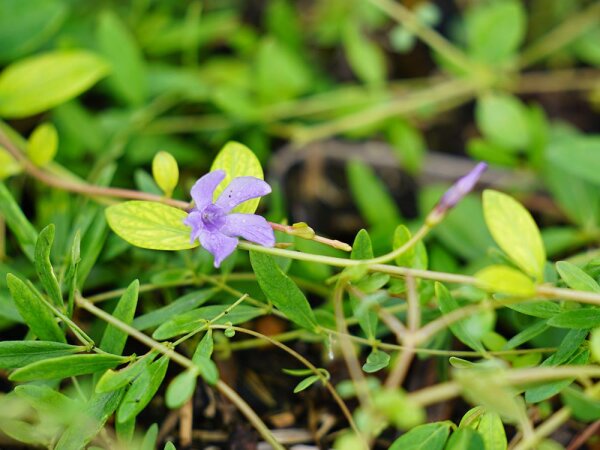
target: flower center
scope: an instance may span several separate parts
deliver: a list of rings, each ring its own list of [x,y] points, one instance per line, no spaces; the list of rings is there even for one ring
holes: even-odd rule
[[[225,214],[222,209],[217,206],[213,204],[210,204],[202,211],[201,216],[202,221],[205,227],[209,231],[218,231],[225,223]]]

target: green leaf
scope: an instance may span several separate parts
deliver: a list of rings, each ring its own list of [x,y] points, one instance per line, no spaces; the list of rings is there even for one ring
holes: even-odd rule
[[[112,66],[112,71],[107,81],[116,93],[129,104],[140,105],[146,97],[146,82],[145,65],[142,53],[132,34],[118,16],[110,10],[106,10],[100,15],[96,38],[100,52]]]
[[[307,91],[311,86],[311,74],[308,65],[300,58],[299,54],[271,36],[267,36],[258,43],[254,68],[254,76],[253,83],[261,103],[275,103],[294,98],[298,95]]]
[[[528,125],[528,119],[527,110],[523,104],[515,97],[505,94],[488,94],[479,98],[476,105],[475,115],[477,124],[484,136],[495,144],[508,150],[518,151],[527,148],[530,140]]]
[[[370,167],[358,161],[352,161],[347,166],[347,175],[351,194],[362,216],[372,228],[378,227],[391,230],[394,227],[401,221],[401,216],[397,206],[393,198],[391,197],[384,184],[376,175]]]
[[[427,149],[425,141],[421,132],[407,121],[403,119],[392,121],[387,129],[387,138],[399,160],[403,169],[412,174],[417,174],[422,166],[425,153]]]
[[[571,409],[575,418],[586,422],[591,422],[600,419],[600,400],[592,395],[587,395],[574,386],[575,387],[569,387],[562,391],[561,396],[563,403]]]
[[[79,450],[85,447],[102,429],[105,423],[114,412],[123,398],[123,390],[100,394],[93,394],[84,410],[83,417],[73,423],[67,428],[54,448],[54,450]]]
[[[167,339],[196,330],[205,325],[219,315],[232,305],[210,305],[193,310],[176,316],[159,326],[152,335],[154,339],[161,340]],[[234,325],[242,323],[253,319],[263,314],[263,310],[258,308],[245,305],[239,305],[227,314],[212,323],[217,324],[223,324],[230,322]]]
[[[313,331],[318,330],[318,325],[316,319],[309,303],[305,296],[295,283],[280,269],[271,256],[254,251],[250,251],[250,261],[260,287],[267,297],[287,318],[303,328]]]
[[[366,363],[362,367],[365,372],[369,373],[373,373],[378,371],[388,366],[390,361],[390,356],[386,353],[380,350],[374,350],[368,355]]]
[[[565,171],[581,179],[593,183],[597,186],[600,182],[600,173],[596,170],[600,165],[600,139],[597,135],[593,136],[588,136],[576,135],[574,136],[562,139],[550,147],[547,154],[548,160]]]
[[[394,233],[393,246],[394,250],[400,248],[410,240],[412,236],[410,230],[404,225],[399,225],[396,229]],[[396,265],[403,267],[413,267],[415,256],[415,245],[400,255],[395,258]]]
[[[479,61],[496,65],[503,63],[515,53],[525,37],[527,26],[525,9],[520,1],[513,0],[506,0],[499,2],[476,4],[467,10],[465,25],[469,55]]]
[[[34,334],[42,340],[62,342],[66,342],[64,333],[56,321],[53,313],[49,307],[45,304],[41,296],[32,286],[28,285],[15,276],[9,273],[7,276],[7,283],[16,307],[26,323]]]
[[[343,39],[344,48],[347,60],[353,71],[360,80],[371,86],[380,86],[385,82],[386,74],[385,58],[381,49],[361,32],[359,24],[349,20],[344,28]]]
[[[457,338],[466,345],[477,351],[484,351],[484,348],[479,338],[473,335],[472,331],[465,325],[465,320],[462,320],[449,325],[449,327],[455,337]],[[436,296],[438,299],[439,307],[443,314],[447,314],[459,308],[459,306],[448,290],[443,284],[436,282],[435,287]]]
[[[165,445],[163,450],[177,450],[175,446],[172,442],[168,441]]]
[[[509,308],[526,315],[547,319],[552,317],[562,311],[561,307],[556,303],[550,301],[536,300],[515,304],[511,304],[505,305]]]
[[[119,300],[112,315],[116,319],[126,324],[130,324],[135,314],[138,299],[139,287],[139,281],[135,279],[128,287]],[[105,330],[100,343],[99,348],[108,353],[118,355],[122,354],[128,335],[127,333],[114,325],[108,323]]]
[[[38,276],[46,292],[54,305],[60,308],[64,306],[64,304],[60,286],[54,272],[50,259],[50,255],[55,233],[55,228],[53,224],[50,224],[39,233],[35,248],[35,265]]]
[[[590,338],[590,347],[591,353],[593,357],[596,362],[600,362],[600,328],[597,328],[592,331]]]
[[[179,178],[179,170],[177,162],[173,156],[169,153],[164,151],[159,151],[154,157],[152,163],[152,172],[154,180],[167,197],[171,197],[173,191],[177,185]]]
[[[537,336],[546,331],[549,327],[546,322],[546,320],[542,320],[533,323],[508,340],[504,346],[504,349],[513,349],[518,347],[524,343],[527,342]]]
[[[112,369],[107,370],[99,379],[94,392],[101,393],[114,391],[130,383],[150,365],[154,359],[155,355],[153,352],[138,359],[124,368],[116,371]]]
[[[319,376],[315,375],[312,375],[300,381],[294,389],[293,393],[298,393],[305,390],[320,380]]]
[[[137,377],[126,393],[117,411],[117,420],[120,422],[125,422],[138,415],[146,406],[155,395],[166,374],[169,360],[165,355],[144,370],[138,378]]]
[[[183,224],[183,220],[187,217],[187,213],[182,210],[156,202],[142,201],[129,201],[111,206],[106,209],[106,217],[109,225],[113,231],[123,239],[133,245],[144,248],[156,250],[177,250],[190,249],[198,246],[197,241],[190,243],[190,228]]]
[[[77,418],[81,411],[85,407],[80,400],[74,400],[59,392],[45,385],[27,384],[15,386],[14,391],[17,396],[27,401],[31,406],[44,415],[55,415],[60,414],[60,421],[65,424]]]
[[[450,432],[450,422],[437,422],[417,426],[409,431],[393,442],[389,450],[443,450]]]
[[[213,352],[214,344],[212,333],[212,329],[208,329],[204,336],[200,341],[193,355],[192,360],[198,368],[200,374],[207,383],[213,385],[218,381],[219,373],[217,366],[210,358]]]
[[[68,15],[69,5],[59,0],[30,0],[26,2],[19,0],[3,0],[0,4],[0,62],[5,63],[22,57],[36,50],[51,39],[54,34],[58,31]]]
[[[28,158],[36,165],[42,167],[46,165],[54,159],[58,149],[58,134],[56,129],[52,123],[44,123],[36,127],[29,138],[26,150]]]
[[[15,371],[9,376],[9,380],[22,382],[27,381],[56,379],[60,379],[103,371],[114,367],[125,362],[125,358],[119,356],[107,354],[80,354],[76,355],[70,355],[37,361]]]
[[[140,445],[139,450],[155,450],[156,446],[156,442],[158,437],[158,425],[155,423],[148,428]]]
[[[180,407],[191,398],[195,390],[198,373],[197,369],[188,369],[175,377],[171,382],[167,388],[165,396],[165,402],[168,408],[174,409]]]
[[[377,388],[374,393],[373,398],[373,403],[375,410],[389,421],[393,425],[398,428],[406,430],[410,429],[419,425],[426,421],[427,416],[424,408],[410,399],[402,389],[383,389]]]
[[[85,351],[85,347],[79,346],[74,346],[63,343],[50,341],[0,341],[0,368],[7,369],[13,369],[22,367],[34,362],[41,360]]]
[[[600,293],[600,285],[589,275],[581,269],[573,264],[566,261],[560,261],[556,263],[556,268],[561,277],[571,289]]]
[[[80,95],[108,73],[109,68],[105,61],[98,56],[90,52],[81,50],[57,50],[17,61],[6,68],[0,76],[0,117],[19,118],[31,116],[49,109]]]
[[[141,331],[157,326],[171,319],[177,315],[187,312],[203,304],[214,296],[220,290],[216,288],[208,288],[195,291],[187,294],[164,306],[137,317],[132,321],[132,326]]]
[[[27,257],[34,262],[34,251],[37,238],[37,233],[34,227],[25,216],[13,197],[6,187],[4,183],[0,182],[0,212],[9,228],[14,234],[18,241],[20,246]]]
[[[496,265],[492,265],[481,270],[474,275],[481,283],[483,288],[490,291],[513,295],[519,297],[528,297],[535,294],[535,286],[532,280],[527,276],[521,272],[509,266]]]
[[[600,326],[600,308],[588,307],[584,307],[579,309],[565,311],[551,318],[547,322],[548,325],[553,327],[575,329],[588,329]]]
[[[537,403],[550,398],[559,393],[573,382],[575,378],[568,378],[570,379],[559,380],[540,384],[540,385],[529,388],[525,391],[525,399],[527,403]],[[540,367],[545,367],[559,365],[563,363],[566,365],[579,365],[587,363],[589,356],[589,351],[585,350],[581,350],[573,356],[561,362],[559,360],[548,358],[547,360],[543,361]],[[571,330],[574,331],[582,331],[580,330]],[[585,334],[587,334],[587,330],[585,330]]]
[[[485,450],[507,450],[507,440],[505,430],[501,419],[499,415],[492,411],[486,411],[481,417],[476,428],[482,437],[485,445]]]
[[[253,152],[246,146],[238,142],[230,141],[222,148],[216,157],[211,167],[211,171],[220,169],[225,171],[226,177],[215,190],[213,199],[216,200],[223,191],[234,178],[245,176],[252,176],[260,179],[264,179],[263,170],[259,160]],[[236,207],[231,211],[239,213],[254,213],[258,207],[260,199],[257,198],[246,201]]]
[[[511,197],[498,191],[486,190],[483,194],[483,205],[485,221],[492,236],[501,249],[507,254],[516,265],[539,281],[543,280],[543,274],[546,257],[539,229],[528,211],[518,202]]]
[[[451,436],[446,445],[445,450],[486,450],[483,439],[480,433],[470,428],[458,428]]]

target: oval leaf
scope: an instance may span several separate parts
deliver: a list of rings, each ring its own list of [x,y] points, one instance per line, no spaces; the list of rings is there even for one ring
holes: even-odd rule
[[[562,278],[568,286],[572,289],[600,293],[600,285],[589,275],[581,269],[573,264],[566,261],[560,261],[556,263],[556,268]]]
[[[157,250],[177,250],[190,249],[198,246],[197,241],[190,242],[190,228],[183,224],[183,220],[187,217],[187,213],[183,210],[155,202],[143,201],[129,201],[108,207],[106,211],[106,217],[109,225],[116,234],[131,244],[143,248]]]
[[[195,369],[188,369],[175,377],[169,385],[166,391],[165,401],[168,408],[174,409],[180,407],[191,398],[195,390],[198,373]]]
[[[503,293],[521,297],[527,297],[535,294],[535,286],[532,280],[522,273],[508,266],[494,265],[485,268],[478,272],[475,276],[482,284],[483,288],[490,291]]]
[[[220,169],[225,171],[226,175],[225,179],[219,184],[214,193],[213,199],[216,200],[221,193],[234,178],[244,176],[252,176],[260,179],[264,179],[263,169],[257,157],[249,148],[242,144],[237,142],[231,141],[226,144],[217,155],[211,167],[211,171]],[[254,213],[258,207],[260,199],[256,198],[247,201],[234,208],[232,212],[245,213]]]
[[[538,227],[528,211],[518,202],[511,197],[503,193],[487,189],[483,194],[483,206],[485,220],[492,236],[501,249],[510,257],[512,261],[527,273],[540,281],[543,279],[543,270],[546,258],[545,252]]]
[[[450,431],[450,422],[440,422],[421,425],[415,427],[403,435],[392,444],[389,450],[443,450]]]
[[[88,89],[109,72],[109,67],[105,61],[91,52],[79,50],[59,50],[40,55],[36,55],[13,63],[0,75],[0,117],[18,118],[27,117],[45,111],[79,95]]]

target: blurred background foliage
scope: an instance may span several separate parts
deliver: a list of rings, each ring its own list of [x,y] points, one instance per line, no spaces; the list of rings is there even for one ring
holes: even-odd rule
[[[228,140],[243,142],[259,156],[275,189],[266,210],[270,220],[307,221],[315,230],[350,241],[360,227],[369,228],[376,254],[390,248],[397,224],[403,222],[413,230],[437,200],[449,181],[466,172],[474,159],[488,161],[493,168],[482,181],[513,193],[536,215],[550,259],[571,255],[597,280],[600,269],[592,254],[576,255],[600,241],[600,75],[600,2],[585,0],[470,0],[408,1],[374,0],[156,1],[0,0],[0,126],[39,165],[62,177],[162,194],[150,175],[152,158],[159,150],[169,151],[179,163],[182,176],[173,196],[187,200],[190,185],[209,169],[213,157]],[[82,235],[79,287],[90,293],[125,286],[137,276],[142,282],[169,283],[187,278],[192,266],[207,274],[213,270],[205,251],[190,255],[150,252],[132,247],[108,232],[102,205],[18,176],[21,169],[0,147],[0,174],[36,228],[56,223],[54,258],[65,273],[76,229]],[[468,273],[502,258],[486,229],[478,196],[468,196],[433,233],[418,254],[414,267]],[[33,274],[27,258],[16,256],[16,241],[3,241],[0,250],[0,296],[7,297],[5,273]],[[327,280],[334,272],[327,266],[295,261],[289,272],[306,283]],[[7,328],[19,320],[8,301],[0,303],[0,325]],[[338,251],[299,239],[294,244],[297,250],[339,255]],[[516,331],[527,327],[530,319],[510,310],[501,312]],[[565,333],[554,329],[533,339],[540,345],[556,345]],[[240,252],[221,269],[226,273],[247,257]],[[15,92],[15,82],[38,86],[37,91]],[[243,289],[260,298],[256,284],[240,282]],[[166,290],[164,303],[176,298],[176,292]],[[8,75],[24,66],[20,77]],[[549,281],[557,275],[549,269]]]

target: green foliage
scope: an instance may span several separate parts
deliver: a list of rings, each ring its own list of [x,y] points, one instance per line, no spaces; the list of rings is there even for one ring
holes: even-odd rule
[[[291,412],[298,428],[312,428],[304,402],[325,404],[336,427],[321,426],[321,443],[334,442],[335,450],[384,449],[506,450],[508,429],[512,446],[554,449],[560,444],[540,437],[550,428],[568,440],[599,418],[597,365],[600,361],[599,142],[594,126],[599,94],[593,67],[598,66],[598,4],[559,0],[462,2],[459,10],[439,8],[435,2],[324,0],[303,3],[272,0],[261,6],[239,2],[108,2],[93,6],[65,0],[0,1],[0,118],[0,225],[0,367],[5,380],[0,398],[0,433],[27,447],[75,450],[86,448],[176,449],[152,422],[172,408],[193,406],[194,422],[217,432],[256,429],[242,436],[249,447],[263,441],[280,450],[272,432],[279,412]],[[182,224],[191,206],[189,188],[204,174],[217,168],[227,173],[213,200],[238,176],[267,177],[274,193],[260,207],[276,231],[276,246],[267,249],[244,244],[216,271],[209,251],[190,241],[190,228]],[[482,196],[477,186],[432,228],[420,228],[445,191],[471,163],[465,156],[491,164],[479,182],[488,189]],[[416,236],[426,236],[401,255],[386,256]],[[236,207],[238,213],[256,214],[259,198]],[[569,427],[552,423],[557,411],[570,414]],[[356,233],[351,250],[343,242]]]
[[[49,52],[39,56],[33,56],[15,63],[4,70],[0,76],[0,116],[10,118],[28,117],[59,105],[81,94],[106,75],[109,71],[109,67],[105,61],[93,53],[79,50]]]

